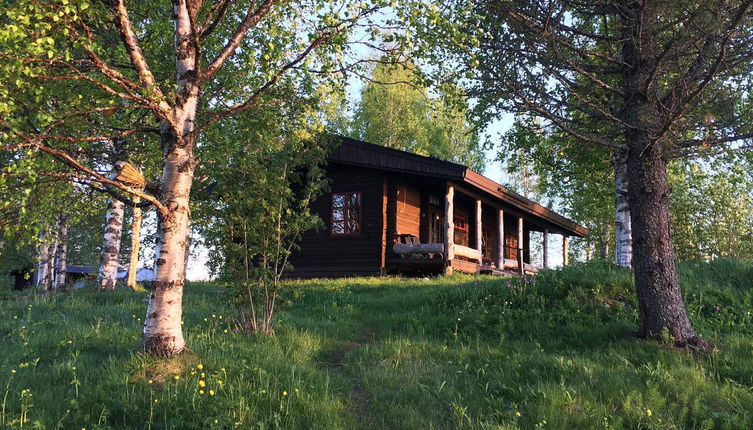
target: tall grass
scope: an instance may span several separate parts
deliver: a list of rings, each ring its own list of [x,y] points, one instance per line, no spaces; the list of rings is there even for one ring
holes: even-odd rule
[[[528,280],[462,276],[407,280],[394,278],[307,281],[286,283],[275,338],[251,338],[232,332],[222,290],[210,284],[192,284],[186,290],[184,328],[192,352],[171,360],[158,360],[136,353],[146,297],[129,291],[101,292],[81,290],[46,298],[12,293],[0,299],[0,426],[81,429],[138,428],[166,429],[199,428],[538,428],[566,429],[603,428],[753,428],[753,323],[750,312],[753,301],[753,264],[730,261],[682,264],[681,279],[692,322],[700,334],[720,347],[714,354],[702,355],[631,337],[638,324],[631,274],[608,263],[583,264],[546,272]]]

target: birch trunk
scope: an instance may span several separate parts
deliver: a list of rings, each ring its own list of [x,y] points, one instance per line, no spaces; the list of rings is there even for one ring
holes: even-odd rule
[[[626,152],[619,152],[615,154],[615,176],[616,194],[615,203],[616,213],[616,226],[615,261],[618,266],[630,268],[632,265],[632,232],[628,191],[628,176],[626,156]]]
[[[64,288],[66,281],[67,255],[68,228],[67,223],[68,219],[67,215],[60,215],[58,219],[57,232],[58,242],[55,259],[54,289],[57,290]]]
[[[49,238],[45,229],[40,232],[39,243],[37,249],[37,270],[35,276],[35,285],[38,290],[48,290],[51,283],[51,262]]]
[[[182,311],[182,297],[185,280],[185,260],[188,244],[189,222],[190,213],[189,198],[196,161],[193,154],[195,141],[192,134],[197,106],[199,91],[195,81],[196,51],[194,44],[191,19],[186,2],[177,0],[173,2],[175,26],[177,100],[171,123],[163,119],[160,125],[161,139],[165,156],[160,186],[161,194],[160,199],[169,210],[159,218],[155,266],[156,272],[149,299],[142,338],[142,346],[146,352],[162,356],[177,355],[186,349],[181,325]]]
[[[131,253],[129,263],[127,285],[131,289],[136,290],[136,279],[138,260],[140,249],[140,234],[142,219],[142,212],[140,207],[133,207]],[[134,203],[138,204],[140,200],[137,196],[133,198]]]
[[[104,240],[100,260],[100,265],[98,278],[99,288],[102,290],[114,290],[116,285],[119,255],[120,253],[122,229],[124,214],[124,203],[112,198],[109,202],[105,221]]]

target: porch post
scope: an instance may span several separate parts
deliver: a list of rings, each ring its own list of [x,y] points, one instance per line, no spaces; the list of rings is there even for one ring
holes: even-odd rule
[[[549,244],[549,230],[545,227],[543,234],[543,267],[546,269],[550,268],[549,267],[549,252],[548,248]]]
[[[567,235],[563,235],[563,266],[567,266],[569,263],[569,238]]]
[[[454,213],[454,186],[448,183],[447,186],[445,201],[445,239],[444,243],[445,251],[445,258],[449,264],[454,258],[454,223],[453,219]]]
[[[498,212],[498,231],[497,254],[497,269],[502,270],[504,269],[504,246],[505,242],[504,237],[505,234],[504,229],[504,211],[500,209]]]
[[[524,237],[523,218],[518,216],[518,242],[517,247],[518,273],[522,275],[524,272],[524,252],[523,248],[524,244]]]
[[[483,239],[482,228],[482,204],[481,200],[476,200],[476,209],[475,213],[476,217],[476,249],[480,252],[482,252],[482,243]]]

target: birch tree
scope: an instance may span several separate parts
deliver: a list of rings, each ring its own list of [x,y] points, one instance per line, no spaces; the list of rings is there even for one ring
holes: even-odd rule
[[[478,171],[483,171],[485,161],[477,130],[468,119],[468,108],[452,98],[450,88],[434,96],[430,95],[427,87],[419,82],[419,72],[414,64],[394,64],[383,58],[381,63],[375,65],[361,92],[361,98],[356,106],[351,131],[354,136],[372,143],[424,155],[431,156],[466,165]]]
[[[98,285],[101,290],[115,290],[117,279],[117,273],[119,266],[119,259],[121,243],[125,204],[121,201],[115,198],[111,198],[108,203],[104,227],[103,242],[100,256],[100,260],[98,276]]]
[[[64,213],[58,214],[56,227],[57,233],[56,237],[57,243],[54,259],[54,270],[53,289],[58,290],[65,288],[67,267],[68,243],[68,216]]]
[[[121,0],[92,3],[85,1],[57,3],[22,0],[8,6],[0,33],[0,79],[3,83],[0,126],[5,151],[27,151],[30,157],[53,158],[60,168],[44,173],[103,188],[130,205],[134,196],[156,208],[159,218],[155,266],[157,276],[150,292],[141,344],[150,353],[167,356],[179,353],[186,348],[180,323],[190,212],[190,197],[200,151],[212,151],[211,143],[200,144],[202,133],[232,116],[267,104],[286,103],[274,90],[280,82],[289,82],[305,92],[308,79],[318,79],[361,62],[354,51],[347,45],[348,35],[359,29],[358,43],[369,44],[378,40],[378,27],[370,20],[387,2],[312,2],[175,0],[171,2],[128,2]],[[162,154],[162,175],[155,189],[139,191],[103,173],[101,142],[132,136],[151,139],[150,151]],[[380,21],[381,28],[390,27],[388,22]]]

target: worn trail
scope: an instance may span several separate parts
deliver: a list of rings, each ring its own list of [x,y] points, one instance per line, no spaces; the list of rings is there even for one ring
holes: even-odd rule
[[[366,345],[374,343],[376,339],[375,332],[371,329],[365,326],[358,334],[357,338],[351,342],[342,345],[337,348],[326,353],[320,363],[325,370],[333,375],[340,375],[347,379],[350,389],[348,393],[347,405],[360,429],[368,427],[375,422],[372,409],[373,397],[370,392],[366,389],[358,377],[345,371],[349,355]]]

